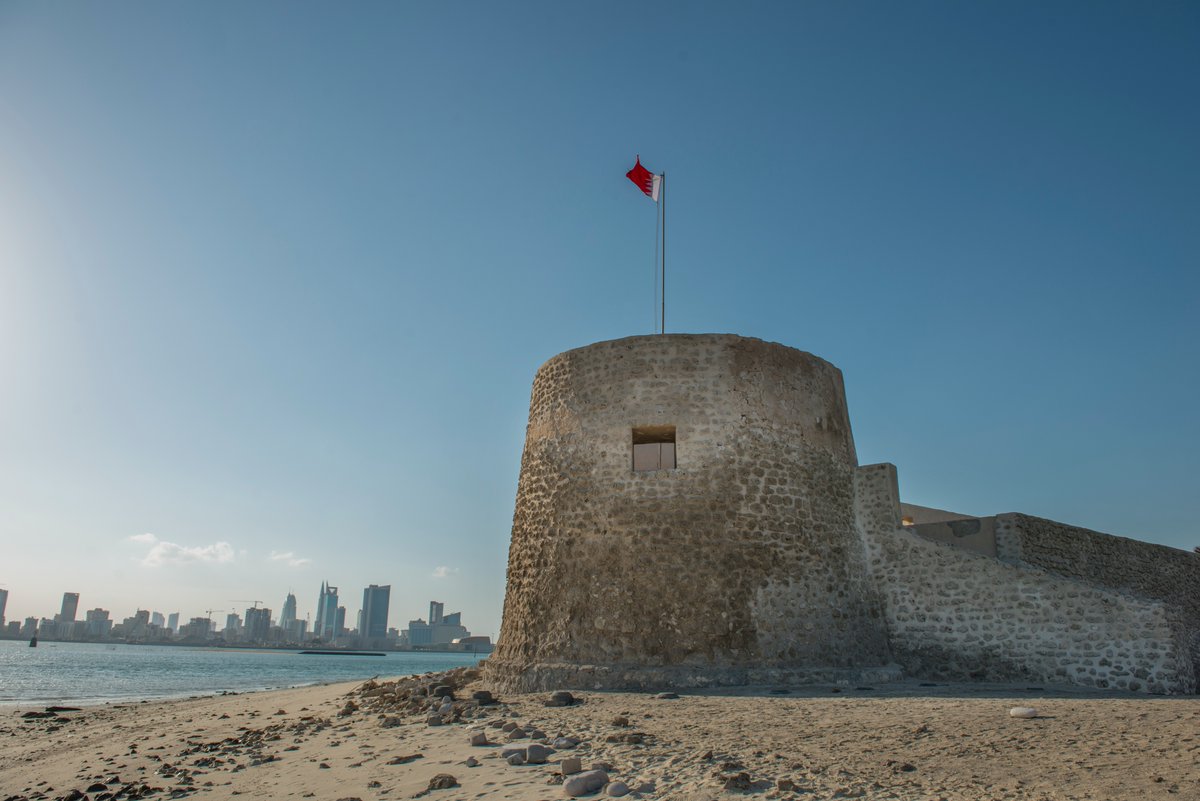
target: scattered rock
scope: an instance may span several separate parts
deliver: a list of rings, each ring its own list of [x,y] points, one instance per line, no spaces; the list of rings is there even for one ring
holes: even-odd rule
[[[580,741],[572,737],[558,737],[551,743],[552,747],[558,750],[568,750],[577,746]]]
[[[608,782],[608,774],[602,770],[590,770],[573,775],[566,779],[562,786],[566,795],[570,797],[577,797],[601,790]]]
[[[434,688],[432,695],[436,698],[453,698],[454,690],[450,685],[439,685]]]
[[[517,752],[509,754],[506,758],[506,762],[510,765],[517,766],[525,764],[526,760],[524,752],[517,751]]]
[[[618,727],[628,727],[630,724],[628,718],[623,716],[619,716],[612,720],[611,725]]]
[[[443,725],[444,722],[441,714],[434,714],[427,716],[426,721],[427,725],[434,726],[438,726]]]
[[[1022,718],[1027,719],[1036,718],[1038,715],[1037,709],[1032,707],[1014,707],[1009,710],[1009,716],[1015,718]]]
[[[438,774],[431,779],[428,786],[428,790],[450,789],[459,785],[455,777],[449,774]]]
[[[418,759],[423,758],[423,754],[419,753],[413,754],[394,757],[385,764],[390,765],[397,765],[410,763]]]
[[[403,719],[398,716],[385,716],[381,722],[381,728],[392,728],[400,726],[403,724]]]
[[[481,764],[473,755],[463,762],[466,766],[471,768],[479,766]]]
[[[554,691],[544,705],[548,707],[558,707],[569,706],[577,703],[577,699],[569,691]]]
[[[727,778],[724,783],[723,787],[725,790],[744,791],[750,790],[753,786],[753,782],[750,776],[747,772],[740,772],[732,776]]]
[[[630,789],[625,782],[620,781],[616,781],[608,784],[605,788],[605,794],[610,797],[621,797],[627,795],[630,791]]]
[[[495,703],[495,700],[491,692],[487,690],[478,690],[472,693],[472,699],[481,705],[490,705]]]
[[[564,776],[573,775],[582,772],[582,762],[580,758],[576,757],[569,757],[563,759],[560,764],[560,773]]]
[[[531,764],[545,764],[552,751],[545,746],[535,743],[531,743],[527,748],[525,754],[526,760]]]
[[[485,732],[477,732],[479,733],[472,734],[469,739],[469,744],[472,746],[486,746],[490,744]]]
[[[540,739],[543,740],[547,738],[546,732],[536,728],[529,732],[529,737],[536,740]]]
[[[910,763],[904,762],[900,762],[896,760],[888,760],[885,764],[885,766],[891,768],[893,772],[899,773],[902,772],[911,772],[916,770],[915,766]]]
[[[785,778],[777,780],[776,787],[781,792],[792,792],[796,790],[797,786],[793,780]]]

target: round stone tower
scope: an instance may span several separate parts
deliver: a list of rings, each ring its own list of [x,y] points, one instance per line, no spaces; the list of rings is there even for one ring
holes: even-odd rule
[[[654,688],[824,680],[885,666],[890,662],[880,603],[871,591],[854,517],[853,474],[857,464],[840,370],[820,358],[782,345],[731,335],[651,335],[604,342],[559,354],[541,366],[534,381],[512,531],[502,628],[496,651],[486,663],[489,678],[502,689],[527,691],[559,687]]]

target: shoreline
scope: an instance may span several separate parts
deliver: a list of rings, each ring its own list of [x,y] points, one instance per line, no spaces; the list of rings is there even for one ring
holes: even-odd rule
[[[787,801],[823,801],[830,798],[1040,801],[1135,798],[1146,801],[1200,797],[1200,698],[996,685],[898,683],[864,690],[851,687],[723,688],[668,697],[657,694],[571,690],[578,703],[560,707],[544,706],[549,694],[498,694],[498,704],[481,706],[470,699],[483,688],[472,668],[395,679],[343,682],[225,695],[111,703],[34,719],[21,717],[28,704],[0,709],[0,797],[35,800],[62,798],[76,789],[90,798],[129,787],[149,798],[298,798],[382,800],[428,794],[430,799],[513,799],[529,801],[569,797],[560,782],[564,761],[577,757],[583,770],[599,764],[616,790],[631,789],[627,797],[713,801],[750,795]],[[446,681],[457,699],[434,722],[426,688]],[[519,749],[536,760],[534,742],[550,750],[544,764],[510,764],[504,752]],[[1008,716],[1013,706],[1035,706],[1040,716],[1026,720]],[[438,775],[452,775],[455,787],[428,789]],[[116,778],[110,790],[87,790]],[[488,745],[471,745],[482,734]]]

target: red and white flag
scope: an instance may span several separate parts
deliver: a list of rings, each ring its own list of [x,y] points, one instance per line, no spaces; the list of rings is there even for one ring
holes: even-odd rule
[[[636,161],[635,165],[626,175],[640,190],[654,201],[658,202],[662,176],[651,172],[641,165],[639,156]]]

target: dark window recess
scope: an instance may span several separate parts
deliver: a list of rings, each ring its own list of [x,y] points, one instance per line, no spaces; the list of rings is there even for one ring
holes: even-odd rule
[[[676,468],[676,454],[675,450],[676,430],[674,426],[646,426],[632,429],[633,457],[633,471],[651,471]]]

